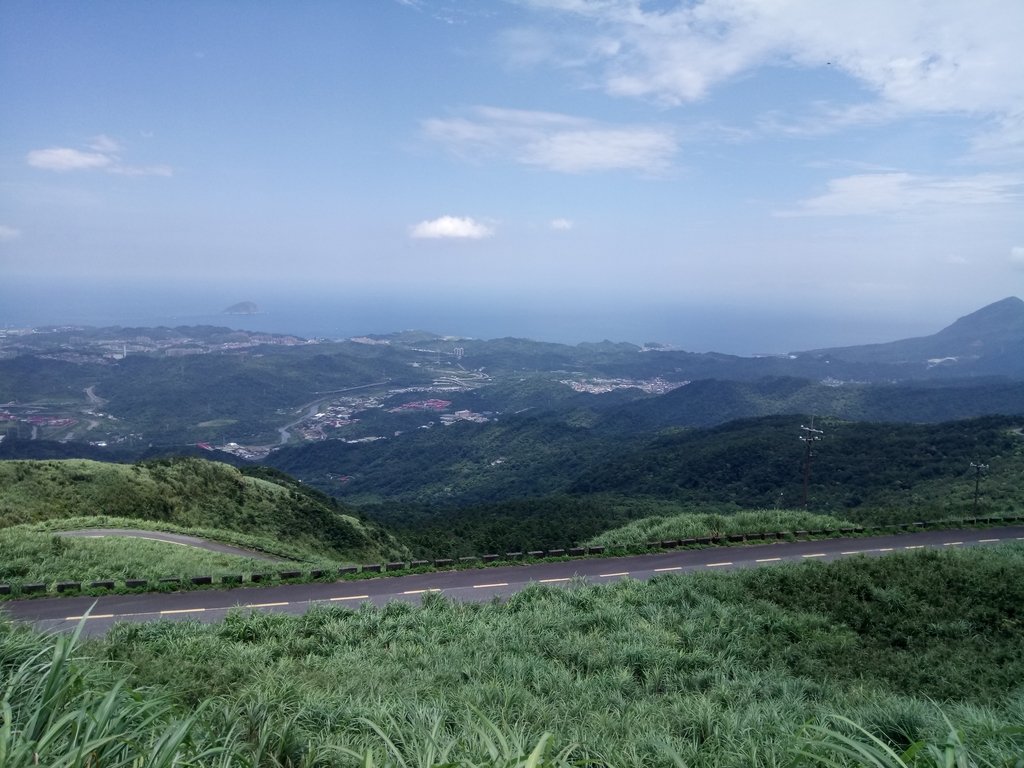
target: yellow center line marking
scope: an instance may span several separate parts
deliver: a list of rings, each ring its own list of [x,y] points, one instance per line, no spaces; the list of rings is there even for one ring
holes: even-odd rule
[[[546,583],[563,582],[571,580],[569,577],[564,577],[562,578],[556,578],[540,579],[538,583]]]
[[[947,542],[943,544],[945,546],[949,546],[960,545],[964,543],[961,541],[955,541],[953,542]]]
[[[600,578],[614,577],[625,576],[629,575],[629,572],[617,572],[615,573],[598,574]]]
[[[258,608],[273,607],[284,606],[290,604],[287,602],[267,602],[269,603],[248,604],[239,607],[248,608]]]
[[[331,601],[362,600],[369,599],[369,595],[365,595],[346,596],[333,597],[329,600]]]
[[[781,561],[783,559],[780,557],[774,557],[770,558],[756,559],[756,563],[761,563]]]
[[[987,539],[983,539],[979,540],[979,543],[991,543],[1000,541],[1000,539],[996,538],[991,538]]]
[[[653,569],[657,572],[676,571],[682,569],[682,566],[677,566],[673,567],[667,567]]]
[[[496,583],[473,585],[473,589],[482,588],[488,588],[508,586],[508,582],[504,582],[500,583]]]
[[[196,612],[202,612],[206,611],[206,608],[193,608],[189,609],[181,609],[163,610],[159,612],[161,615],[180,614]]]
[[[812,558],[825,557],[827,553],[815,553],[813,554],[805,554],[801,556],[804,558]]]
[[[84,619],[98,619],[113,618],[115,614],[94,614],[92,615],[70,616],[65,618],[66,621],[76,621]]]
[[[410,590],[404,591],[403,594],[410,595],[427,593],[428,592],[438,592],[443,591],[439,588],[424,588],[426,589]]]
[[[734,564],[730,561],[731,562],[722,562],[712,563],[706,564],[706,567],[711,567],[730,566]]]

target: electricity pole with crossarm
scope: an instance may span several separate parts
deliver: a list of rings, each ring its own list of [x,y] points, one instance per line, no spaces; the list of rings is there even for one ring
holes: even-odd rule
[[[802,434],[798,437],[805,444],[804,461],[803,502],[803,507],[808,508],[808,496],[811,471],[811,465],[814,454],[813,451],[813,443],[822,440],[823,430],[814,428],[814,417],[812,417],[810,426],[801,425]]]

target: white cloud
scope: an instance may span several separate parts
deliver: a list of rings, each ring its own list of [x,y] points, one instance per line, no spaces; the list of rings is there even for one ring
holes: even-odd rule
[[[954,177],[926,176],[896,172],[862,174],[833,179],[828,184],[828,192],[804,201],[795,209],[778,213],[782,216],[829,216],[894,214],[922,210],[1000,204],[1019,200],[1024,190],[1024,177],[1003,174],[982,174]]]
[[[1024,246],[1016,246],[1011,249],[1009,258],[1011,265],[1012,265],[1020,269],[1024,269]]]
[[[92,151],[86,151],[65,147],[55,147],[30,151],[26,156],[26,160],[29,165],[36,168],[58,172],[100,170],[114,174],[128,176],[173,176],[173,169],[166,165],[138,166],[123,163],[118,153],[122,149],[116,141],[105,135],[99,135],[92,138],[87,145]]]
[[[570,230],[574,227],[574,223],[572,221],[565,218],[556,218],[549,223],[549,227],[553,230],[560,231],[566,231]]]
[[[494,232],[492,228],[469,217],[455,217],[446,215],[433,220],[427,220],[420,222],[411,228],[410,236],[419,239],[437,239],[441,238],[464,239],[480,239],[492,236]]]
[[[616,95],[651,98],[671,105],[700,100],[713,86],[764,65],[828,67],[845,73],[875,94],[882,108],[865,106],[844,118],[874,119],[903,112],[964,113],[997,118],[1020,113],[1024,105],[1024,58],[1020,54],[1020,30],[1024,28],[1024,4],[1016,0],[986,0],[966,4],[962,0],[823,2],[819,0],[710,0],[653,4],[638,0],[524,0],[529,6],[575,16],[589,22],[594,55],[579,66],[596,67],[604,90]],[[531,47],[533,59],[547,50],[549,61],[558,67],[573,66],[573,62],[559,56],[559,47],[548,43]]]
[[[79,170],[88,170],[107,168],[114,162],[112,157],[101,153],[93,152],[85,152],[71,148],[56,147],[30,151],[26,157],[28,164],[36,168],[60,172]]]
[[[671,129],[660,126],[617,126],[558,113],[484,107],[476,107],[467,117],[427,119],[421,124],[427,136],[441,143],[454,153],[467,158],[508,157],[519,163],[566,173],[581,173],[594,171],[625,170],[657,173],[668,169],[679,145]]]
[[[21,231],[16,228],[6,225],[0,224],[0,242],[9,242],[19,238],[21,235]]]

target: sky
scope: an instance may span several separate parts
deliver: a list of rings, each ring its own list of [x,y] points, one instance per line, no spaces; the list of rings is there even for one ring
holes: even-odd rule
[[[932,332],[983,305],[1024,291],[1024,4],[1018,0],[461,0],[214,0],[57,2],[53,0],[3,0],[0,11],[0,324],[28,316],[74,306],[111,309],[111,295],[153,297],[192,309],[200,296],[214,311],[246,299],[266,308],[306,300],[309,307],[367,308],[364,332],[388,330],[390,306],[397,324],[448,318],[442,332],[631,340],[647,331],[695,349],[854,343]]]

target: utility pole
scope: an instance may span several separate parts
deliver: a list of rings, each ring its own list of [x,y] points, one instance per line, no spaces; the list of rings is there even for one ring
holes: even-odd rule
[[[814,455],[813,450],[813,443],[822,440],[823,430],[814,428],[814,418],[812,418],[810,426],[801,425],[802,434],[798,437],[805,444],[804,463],[803,496],[803,507],[808,508],[808,498],[812,459]]]
[[[970,466],[975,469],[975,485],[973,511],[974,516],[977,517],[979,497],[980,481],[981,472],[988,470],[988,465],[979,463],[971,462]]]

